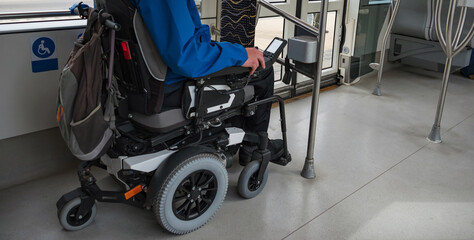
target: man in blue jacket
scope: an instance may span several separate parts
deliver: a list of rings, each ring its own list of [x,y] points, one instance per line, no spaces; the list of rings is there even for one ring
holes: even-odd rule
[[[165,81],[165,99],[164,106],[173,107],[179,107],[181,103],[181,97],[185,80],[189,78],[204,76],[232,66],[242,66],[251,68],[251,75],[259,66],[266,67],[262,52],[254,48],[245,48],[241,45],[224,42],[212,42],[209,26],[202,24],[194,0],[132,0],[140,13],[164,61],[169,66]],[[271,104],[259,106],[255,116],[245,119],[244,124],[240,119],[238,124],[243,125],[244,129],[254,132],[267,131],[269,123]],[[260,79],[251,83],[255,89],[255,94],[258,99],[263,99],[273,95],[273,68],[271,67],[262,71]],[[271,140],[268,147],[272,154],[272,158],[276,163],[283,153],[282,140]],[[240,150],[239,161],[242,165],[246,165],[250,160],[251,155],[256,146],[244,145]]]

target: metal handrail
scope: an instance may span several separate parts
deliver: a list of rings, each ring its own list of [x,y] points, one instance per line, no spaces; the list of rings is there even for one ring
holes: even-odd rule
[[[66,16],[71,15],[70,11],[58,10],[56,11],[40,11],[20,12],[13,12],[1,13],[0,16],[0,20],[8,19],[21,18],[36,18],[47,17],[62,16]]]
[[[300,175],[306,178],[311,179],[316,177],[314,167],[314,153],[317,119],[320,90],[323,64],[325,38],[328,7],[328,0],[322,0],[320,15],[320,30],[308,24],[302,20],[276,7],[264,0],[258,0],[258,4],[279,15],[314,35],[318,37],[318,44],[316,52],[317,61],[316,76],[314,79],[310,121],[307,150],[307,154],[303,168]]]

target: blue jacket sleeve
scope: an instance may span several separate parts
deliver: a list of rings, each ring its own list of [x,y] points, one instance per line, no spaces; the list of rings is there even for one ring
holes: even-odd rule
[[[236,66],[240,66],[245,63],[248,57],[245,48],[238,44],[233,44],[225,42],[220,43],[210,41],[210,35],[209,26],[201,24],[194,0],[142,0],[138,2],[137,6],[158,49],[163,59],[168,66],[174,73],[187,77],[195,77],[204,76],[215,72],[227,67]]]

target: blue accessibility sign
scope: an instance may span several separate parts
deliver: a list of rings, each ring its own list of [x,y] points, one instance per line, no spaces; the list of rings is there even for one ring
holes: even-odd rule
[[[32,65],[32,71],[36,73],[41,72],[49,71],[58,69],[58,60],[56,52],[55,38],[51,36],[46,37],[35,37],[31,39],[31,47],[32,55],[31,53]]]

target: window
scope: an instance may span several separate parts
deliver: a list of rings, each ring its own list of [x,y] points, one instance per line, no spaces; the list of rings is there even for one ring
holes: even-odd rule
[[[75,20],[79,19],[78,16],[70,15],[69,13],[69,9],[74,3],[78,3],[78,0],[14,0],[0,0],[0,24],[11,23],[18,23],[41,22],[50,21],[71,20]],[[83,0],[84,3],[93,6],[93,0]]]
[[[326,32],[327,30],[325,41],[324,52],[323,69],[331,68],[332,67],[335,36],[336,14],[335,10],[334,11],[328,12],[327,19]],[[319,29],[319,20],[320,16],[318,15],[321,13],[310,13],[307,17],[307,22]]]
[[[274,37],[278,37],[283,38],[284,23],[284,19],[281,17],[266,17],[264,18],[259,18],[256,28],[255,42],[255,46],[257,46],[263,50],[270,44]],[[274,65],[275,80],[280,80],[281,78],[282,66],[276,62]]]
[[[16,14],[23,13],[42,12],[46,13],[51,12],[58,12],[62,11],[67,12],[72,5],[79,2],[78,0],[0,0],[0,15],[5,14],[10,14],[14,13]],[[86,4],[93,7],[93,0],[82,0]]]

